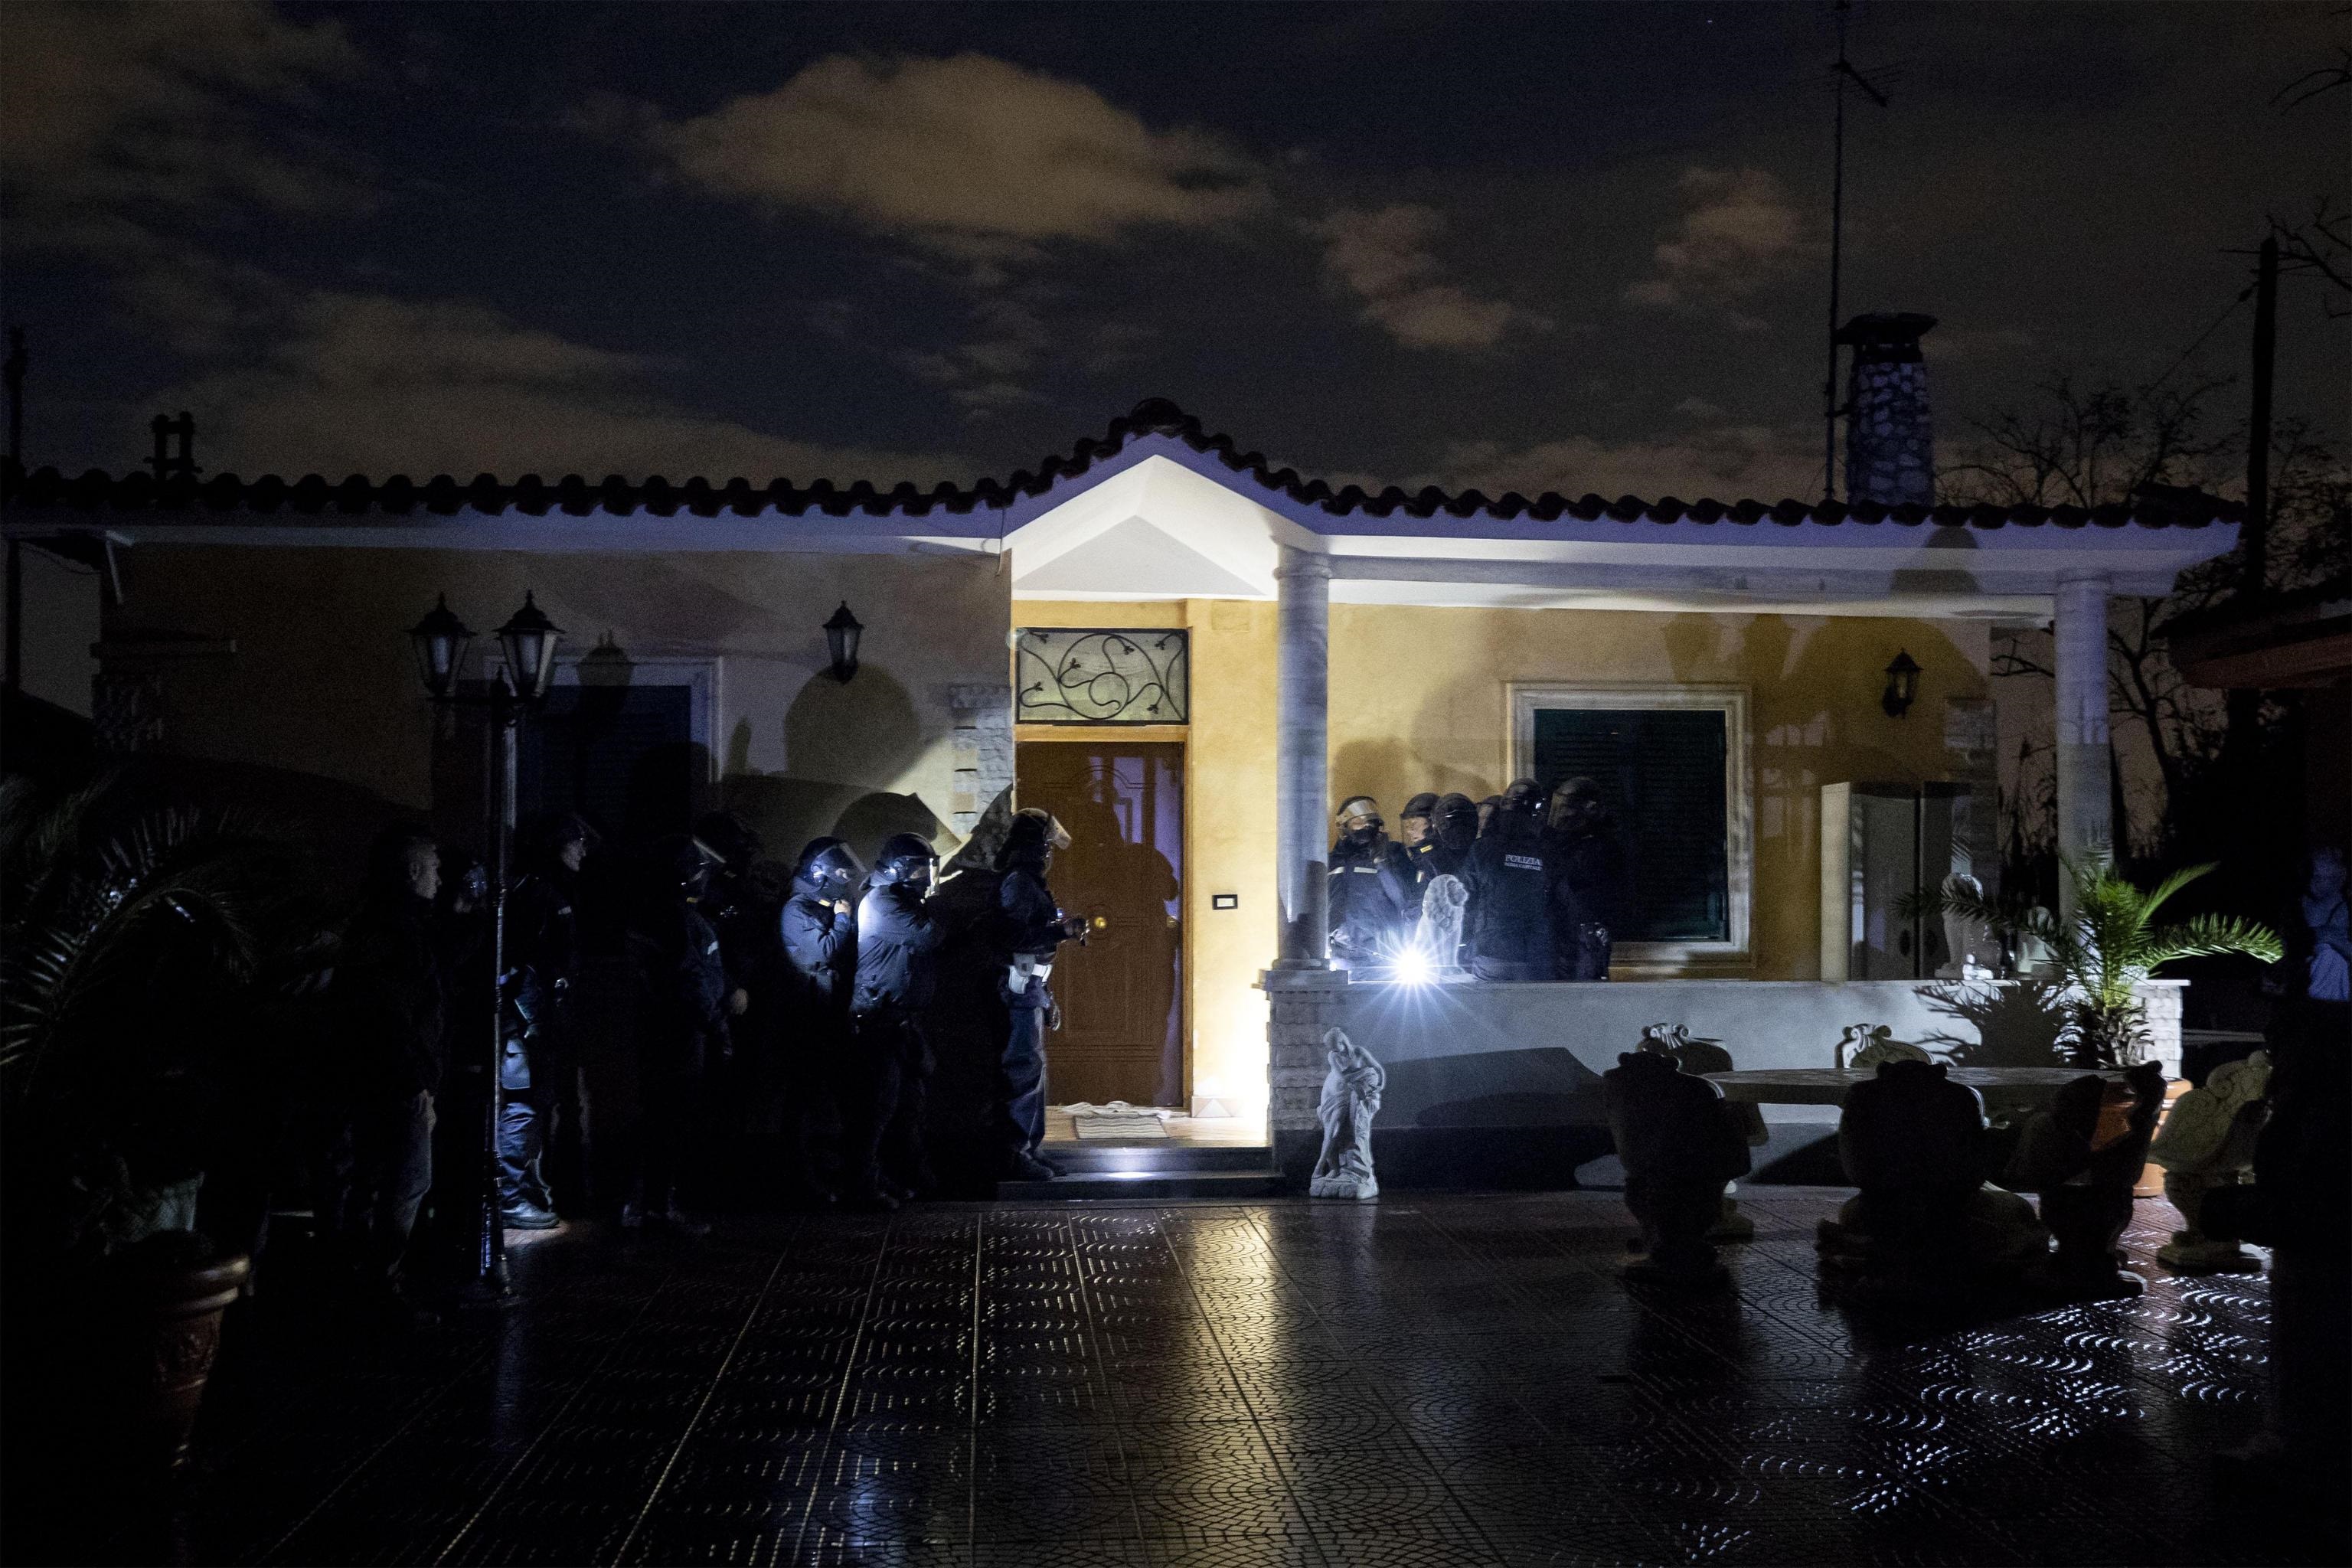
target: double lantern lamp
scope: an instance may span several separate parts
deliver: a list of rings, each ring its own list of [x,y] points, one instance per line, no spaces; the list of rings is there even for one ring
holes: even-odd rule
[[[504,682],[507,694],[529,702],[543,699],[551,685],[562,629],[536,606],[532,594],[527,591],[525,603],[496,634],[505,663]],[[429,695],[437,702],[451,700],[475,635],[446,605],[446,593],[410,632],[421,679]]]

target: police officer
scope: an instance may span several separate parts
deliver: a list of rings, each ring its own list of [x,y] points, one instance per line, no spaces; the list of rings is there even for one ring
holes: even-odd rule
[[[778,1055],[782,959],[779,923],[784,891],[782,869],[761,858],[762,841],[758,832],[733,812],[719,811],[697,818],[694,838],[715,861],[700,909],[718,935],[730,997],[730,1057],[709,1078],[705,1121],[710,1134],[702,1152],[702,1164],[738,1191],[760,1192],[774,1180],[770,1155],[782,1108]]]
[[[1485,835],[1476,842],[1469,860],[1469,944],[1472,969],[1479,979],[1496,982],[1549,981],[1553,970],[1549,902],[1550,883],[1539,816],[1543,796],[1533,780],[1516,780],[1497,801]]]
[[[886,839],[858,911],[855,983],[850,1006],[862,1091],[844,1111],[848,1128],[848,1202],[866,1210],[893,1210],[926,1182],[922,1145],[922,1115],[931,1063],[919,1016],[936,989],[936,957],[946,938],[944,925],[925,904],[937,859],[929,843],[918,836],[901,833]]]
[[[398,824],[383,831],[371,846],[365,894],[346,931],[331,995],[342,1047],[331,1073],[334,1099],[320,1162],[320,1227],[355,1275],[355,1282],[384,1306],[397,1304],[393,1289],[420,1209],[432,1184],[435,1104],[447,1065],[450,989],[433,916],[441,881],[441,851],[422,825]]]
[[[1412,896],[1415,910],[1429,883],[1440,875],[1461,875],[1465,855],[1441,831],[1444,808],[1441,796],[1425,791],[1409,801],[1400,817],[1402,844],[1412,870]],[[1447,801],[1463,797],[1446,796]]]
[[[1376,801],[1360,795],[1344,802],[1337,815],[1340,834],[1331,851],[1328,878],[1328,913],[1331,956],[1351,965],[1369,965],[1386,961],[1401,942],[1418,908],[1412,867],[1403,849],[1387,837]]]
[[[1465,794],[1449,793],[1441,799],[1434,825],[1433,838],[1438,847],[1437,854],[1445,862],[1440,869],[1460,877],[1466,868],[1470,852],[1479,834],[1479,808]]]
[[[593,830],[577,815],[562,811],[528,823],[521,837],[522,873],[507,895],[505,940],[510,1019],[502,1039],[498,1154],[499,1194],[504,1225],[511,1228],[547,1229],[560,1223],[543,1163],[551,1135],[577,1105],[568,1081],[575,1068],[570,1042],[571,1013],[580,973],[577,927],[573,900]]]
[[[727,1049],[730,996],[716,932],[698,907],[708,885],[711,862],[692,837],[677,834],[656,842],[646,869],[646,885],[630,919],[626,941],[639,1069],[641,1120],[637,1175],[632,1198],[624,1204],[620,1222],[629,1229],[653,1221],[690,1235],[705,1234],[709,1225],[686,1214],[678,1205],[677,1179],[695,1145],[696,1120],[706,1072]]]
[[[1549,824],[1556,979],[1573,981],[1606,981],[1613,940],[1626,890],[1627,868],[1622,845],[1596,781],[1576,776],[1562,783],[1551,797]]]
[[[857,969],[856,903],[866,870],[844,840],[829,837],[814,839],[804,847],[779,921],[786,993],[782,1000],[779,1046],[783,1084],[782,1128],[791,1175],[809,1199],[823,1206],[837,1200],[825,1144],[839,1103],[836,1094],[852,1057],[849,1008]]]
[[[1040,1152],[1045,1131],[1045,1032],[1057,1018],[1048,984],[1053,959],[1062,941],[1083,940],[1087,926],[1084,915],[1065,915],[1056,904],[1047,880],[1055,850],[1070,844],[1068,833],[1046,812],[1032,806],[1014,815],[996,862],[1000,874],[993,921],[1005,967],[1000,992],[1009,1018],[998,1083],[1003,1110],[998,1130],[1003,1144],[1003,1176],[1014,1180],[1048,1180],[1061,1173]]]

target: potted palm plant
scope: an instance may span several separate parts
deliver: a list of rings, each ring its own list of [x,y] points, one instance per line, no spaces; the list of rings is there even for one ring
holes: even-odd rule
[[[261,1152],[224,1149],[225,1114],[255,1080],[256,1022],[273,998],[319,980],[330,954],[297,858],[226,818],[191,809],[142,809],[111,782],[47,799],[22,778],[0,784],[0,1108],[10,1301],[13,1453],[60,1444],[95,1448],[150,1479],[180,1463],[218,1342],[222,1313],[247,1278],[248,1258],[198,1231],[198,1205],[208,1169],[224,1158],[263,1158]]]
[[[2145,891],[2116,869],[2107,853],[2095,851],[2063,861],[2074,896],[2074,914],[2063,919],[2045,910],[1958,890],[1948,890],[1937,900],[1941,910],[1986,925],[2006,936],[2036,940],[2046,946],[2059,984],[2057,1003],[2062,1016],[2056,1042],[2068,1065],[2090,1068],[2129,1067],[2145,1059],[2147,1042],[2145,1009],[2137,989],[2159,965],[2182,959],[2233,953],[2274,963],[2284,952],[2280,939],[2265,926],[2235,917],[2207,913],[2173,924],[2156,924],[2158,912],[2180,890],[2215,868],[2209,863],[2174,872]]]

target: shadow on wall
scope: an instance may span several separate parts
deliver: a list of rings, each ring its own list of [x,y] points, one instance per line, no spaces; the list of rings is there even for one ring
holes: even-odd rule
[[[821,837],[841,837],[869,866],[881,843],[895,833],[913,833],[935,843],[946,830],[943,822],[919,795],[876,789],[876,784],[898,780],[920,759],[926,747],[921,722],[907,689],[886,670],[865,665],[847,685],[821,671],[806,679],[788,708],[783,723],[785,770],[781,773],[751,773],[747,766],[754,738],[750,719],[739,721],[729,740],[729,768],[719,785],[720,804],[759,832],[767,855],[789,866],[807,841]]]
[[[846,685],[822,672],[808,678],[793,701],[784,719],[785,776],[795,778],[877,782],[896,780],[920,757],[924,748],[923,728],[906,688],[884,669],[865,665]]]

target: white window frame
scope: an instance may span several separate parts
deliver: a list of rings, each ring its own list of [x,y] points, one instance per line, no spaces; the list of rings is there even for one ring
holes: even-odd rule
[[[1509,778],[1531,776],[1536,712],[1542,710],[1698,710],[1722,712],[1726,734],[1726,846],[1727,941],[1623,942],[1616,943],[1612,963],[1638,973],[1678,973],[1694,968],[1726,969],[1751,967],[1754,795],[1749,719],[1751,689],[1742,685],[1528,682],[1506,683]]]

